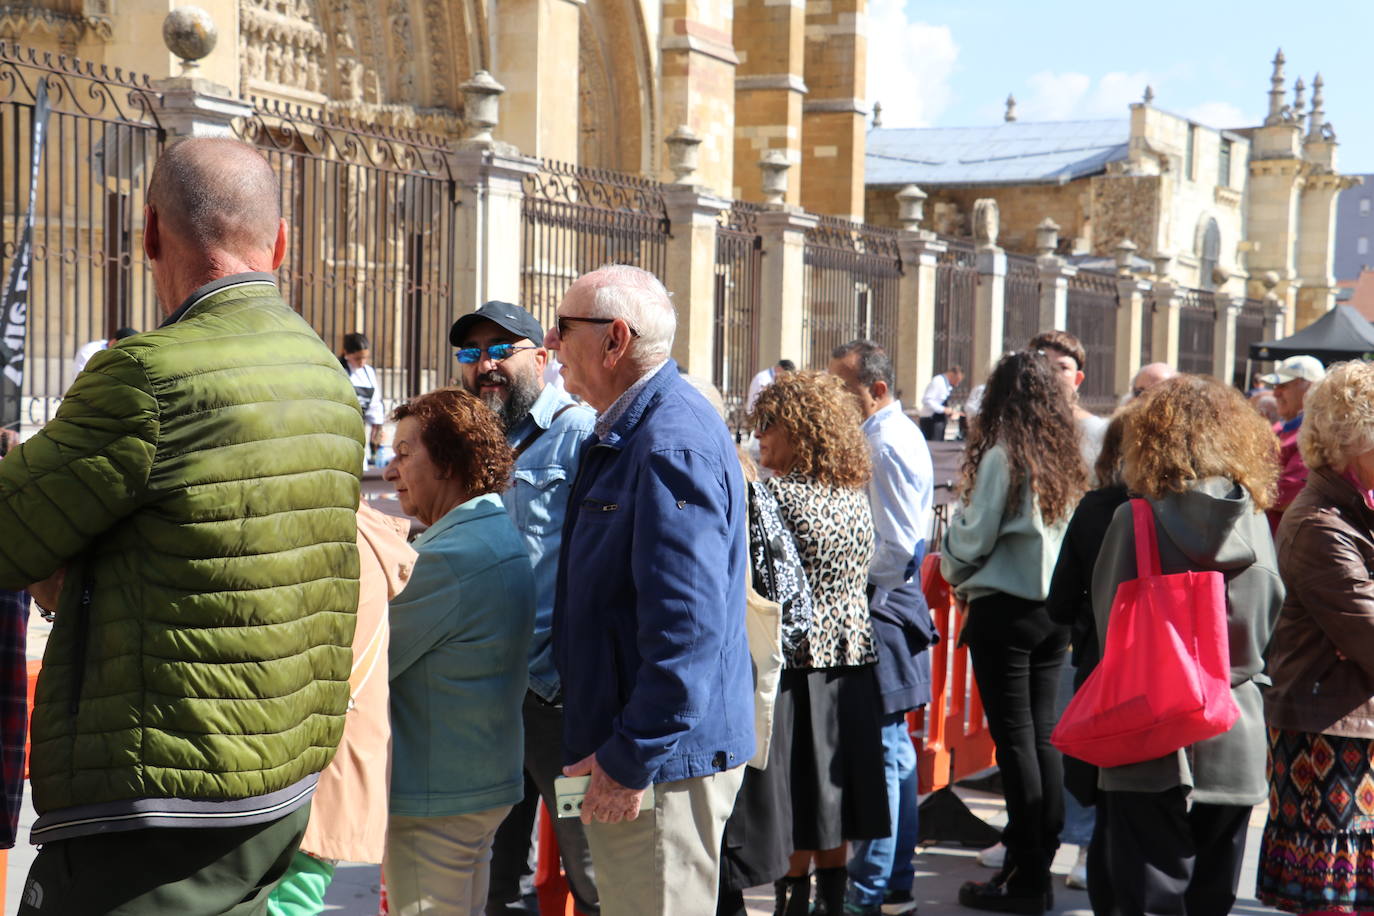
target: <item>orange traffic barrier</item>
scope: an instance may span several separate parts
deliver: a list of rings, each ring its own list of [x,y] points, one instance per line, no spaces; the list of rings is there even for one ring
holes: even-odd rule
[[[540,916],[584,916],[576,908],[562,867],[559,847],[554,833],[552,820],[546,806],[541,802],[539,806],[539,821],[537,863],[534,879],[538,901]]]
[[[27,708],[31,717],[38,673],[42,664],[40,660],[29,660],[27,664]],[[0,850],[0,899],[4,899],[6,888],[6,882],[8,863],[8,850]],[[29,777],[29,733],[26,727],[25,742],[24,779]]]
[[[941,574],[939,553],[926,555],[921,571],[922,590],[930,607],[940,642],[931,649],[932,701],[928,707],[908,713],[908,727],[918,751],[919,791],[924,795],[994,765],[995,747],[984,718],[982,705],[972,675],[967,648],[957,646],[961,623],[957,618],[952,590]]]

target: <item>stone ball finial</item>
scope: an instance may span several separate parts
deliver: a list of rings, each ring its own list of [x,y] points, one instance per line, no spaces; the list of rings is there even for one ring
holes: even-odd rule
[[[1124,239],[1115,246],[1114,252],[1116,268],[1119,275],[1124,276],[1130,276],[1132,272],[1134,257],[1137,250],[1136,244],[1129,239]]]
[[[189,74],[199,66],[199,62],[213,51],[217,43],[218,31],[213,19],[206,10],[193,6],[183,6],[171,10],[164,19],[162,29],[163,42],[169,50],[181,60],[183,76]]]
[[[702,139],[695,134],[687,124],[682,124],[666,138],[665,142],[669,149],[669,166],[677,183],[688,183],[694,177],[699,165],[699,155]]]
[[[499,97],[506,91],[504,86],[494,79],[487,70],[479,70],[468,80],[458,87],[464,96],[464,120],[468,134],[467,139],[481,143],[493,143],[492,130],[499,122]]]
[[[873,115],[872,128],[882,128],[882,114],[883,108],[880,101],[875,101],[873,108]]]
[[[1276,271],[1270,270],[1264,272],[1260,278],[1261,282],[1265,289],[1267,294],[1272,294],[1280,281],[1280,276]]]
[[[1017,120],[1016,105],[1017,104],[1013,94],[1009,94],[1006,100],[1006,107],[1004,117],[1005,122],[1013,122]]]
[[[785,151],[781,149],[770,149],[760,161],[758,165],[762,172],[762,191],[765,203],[772,205],[783,205],[788,186],[787,173],[791,166]]]

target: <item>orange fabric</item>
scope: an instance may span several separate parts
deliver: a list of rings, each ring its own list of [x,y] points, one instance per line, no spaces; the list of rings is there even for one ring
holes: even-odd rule
[[[390,743],[388,673],[387,665],[389,600],[405,586],[417,556],[406,540],[410,520],[386,515],[363,503],[357,513],[360,568],[359,606],[353,645],[353,666],[349,681],[352,697],[341,742],[333,761],[320,775],[308,826],[300,848],[320,858],[379,864],[384,854],[388,804]]]

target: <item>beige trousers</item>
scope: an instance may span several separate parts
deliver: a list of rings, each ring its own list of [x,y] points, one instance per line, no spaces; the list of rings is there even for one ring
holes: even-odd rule
[[[640,813],[635,820],[612,824],[595,823],[587,825],[586,832],[596,873],[602,916],[713,916],[716,912],[722,834],[743,778],[742,766],[725,772],[654,786],[654,810]]]
[[[390,911],[395,916],[480,916],[484,912],[489,884],[492,841],[498,828],[510,810],[510,805],[469,814],[439,817],[390,817],[383,866]]]

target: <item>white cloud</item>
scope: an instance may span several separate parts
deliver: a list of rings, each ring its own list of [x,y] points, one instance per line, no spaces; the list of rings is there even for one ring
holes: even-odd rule
[[[1260,120],[1256,115],[1246,113],[1236,105],[1222,101],[1210,101],[1193,106],[1184,112],[1185,117],[1209,127],[1224,129],[1259,124]]]
[[[948,27],[907,20],[904,0],[872,0],[868,12],[868,44],[867,95],[870,100],[881,102],[883,109],[883,125],[890,127],[929,127],[948,107],[952,99],[950,80],[960,51]]]
[[[1040,71],[1028,78],[1029,93],[1023,97],[1018,94],[1018,116],[1025,120],[1071,120],[1109,117],[1122,118],[1128,116],[1128,105],[1141,99],[1145,87],[1153,81],[1148,72],[1110,72],[1095,80],[1086,74],[1075,72]]]

